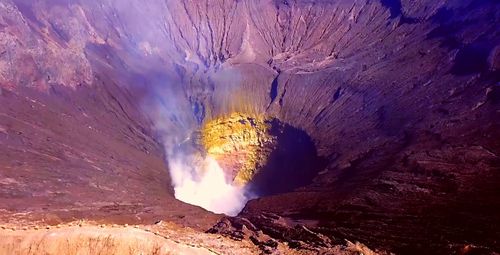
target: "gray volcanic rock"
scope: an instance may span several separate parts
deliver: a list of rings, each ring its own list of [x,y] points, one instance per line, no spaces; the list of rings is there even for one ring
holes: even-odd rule
[[[499,90],[500,4],[487,0],[411,1],[231,0],[103,1],[55,0],[1,0],[0,5],[0,88],[0,204],[5,220],[28,211],[36,219],[52,213],[58,218],[83,217],[100,207],[104,212],[95,214],[97,218],[110,217],[117,210],[118,217],[167,218],[204,227],[214,223],[216,216],[174,200],[163,158],[162,135],[155,132],[157,125],[175,134],[198,128],[203,121],[235,111],[272,117],[306,132],[315,144],[318,154],[329,162],[306,187],[250,201],[241,215],[251,221],[265,212],[272,212],[292,223],[327,237],[361,241],[374,247],[405,254],[450,253],[471,245],[499,252],[500,121]],[[177,110],[166,117],[154,107],[160,103]],[[254,223],[260,229],[266,229],[265,223]]]

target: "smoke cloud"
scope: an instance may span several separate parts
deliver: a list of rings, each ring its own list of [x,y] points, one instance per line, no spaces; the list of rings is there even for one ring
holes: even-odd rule
[[[193,107],[183,91],[182,86],[177,83],[155,87],[154,92],[145,106],[153,120],[155,129],[160,136],[164,147],[168,166],[176,199],[190,204],[199,206],[212,212],[235,216],[242,210],[248,200],[252,198],[250,192],[244,187],[233,185],[231,180],[227,178],[224,171],[214,158],[209,156],[193,137],[196,131],[200,128],[200,124],[196,118]]]
[[[169,167],[175,192],[175,197],[180,200],[187,203],[199,206],[215,213],[223,213],[232,216],[236,216],[243,208],[248,199],[244,188],[235,186],[228,182],[223,170],[219,165],[216,160],[208,156],[202,159],[201,164],[188,155],[169,157]]]

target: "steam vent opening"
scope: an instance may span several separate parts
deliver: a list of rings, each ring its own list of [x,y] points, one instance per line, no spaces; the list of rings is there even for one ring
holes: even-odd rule
[[[186,141],[178,150],[183,156],[181,167],[177,164],[179,157],[171,156],[171,165],[176,195],[179,200],[202,207],[210,211],[232,215],[238,214],[245,205],[247,201],[254,198],[279,194],[292,191],[300,187],[310,184],[319,171],[325,166],[325,161],[317,155],[315,145],[307,133],[275,118],[239,113],[233,113],[228,115],[210,120],[203,124],[201,128],[193,134],[194,139]],[[184,175],[190,171],[189,164],[193,175]],[[175,178],[180,174],[182,178]]]
[[[265,196],[288,192],[305,185],[309,184],[324,165],[323,160],[318,156],[313,142],[307,133],[282,122],[275,118],[271,118],[251,116],[240,113],[235,113],[225,117],[219,118],[206,123],[201,132],[201,140],[208,156],[213,157],[224,171],[226,178],[234,185],[246,187],[248,192],[255,196]]]

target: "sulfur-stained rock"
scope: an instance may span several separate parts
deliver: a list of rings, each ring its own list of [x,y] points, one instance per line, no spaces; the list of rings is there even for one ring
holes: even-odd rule
[[[237,185],[244,185],[251,181],[253,177],[262,166],[265,165],[271,153],[277,146],[277,137],[271,133],[272,126],[270,121],[258,116],[253,117],[238,113],[234,113],[226,117],[222,117],[209,121],[203,125],[201,132],[201,142],[205,148],[208,155],[216,159],[221,166],[227,173],[228,178]]]

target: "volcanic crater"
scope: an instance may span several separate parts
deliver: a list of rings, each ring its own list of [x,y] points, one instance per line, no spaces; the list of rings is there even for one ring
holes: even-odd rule
[[[493,0],[329,0],[119,0],[0,0],[0,254],[209,254],[498,254],[500,250],[500,75],[500,2]]]

